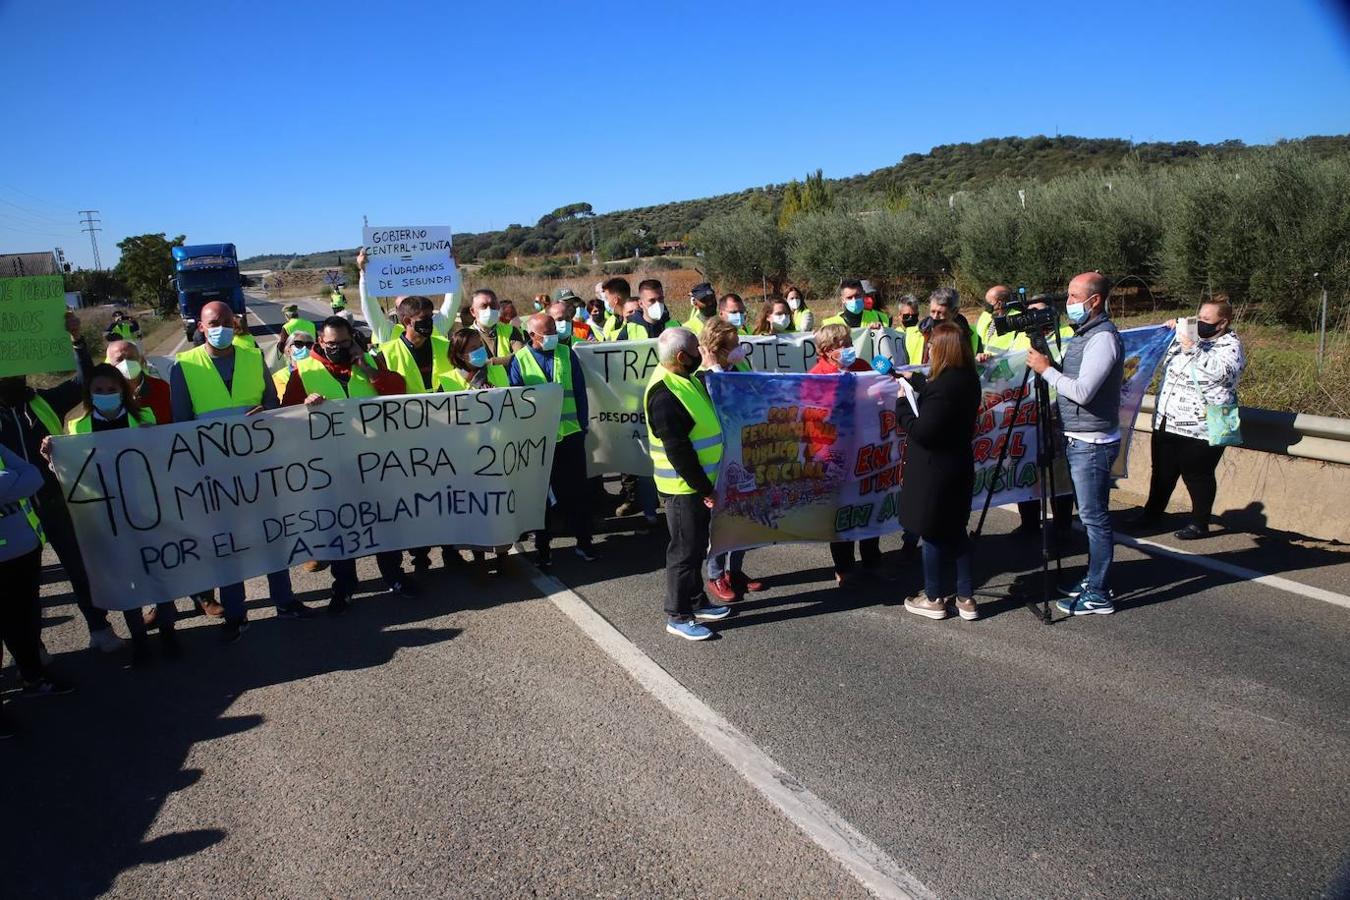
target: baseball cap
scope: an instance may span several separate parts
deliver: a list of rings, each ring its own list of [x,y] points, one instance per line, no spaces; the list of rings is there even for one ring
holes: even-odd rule
[[[691,297],[697,299],[702,299],[716,296],[716,292],[709,283],[704,282],[694,285],[690,292]]]
[[[874,294],[878,292],[870,280],[863,279],[861,282],[862,292],[866,295]]]
[[[561,288],[554,291],[553,298],[553,302],[569,302],[582,303],[581,298],[579,298],[571,288]]]

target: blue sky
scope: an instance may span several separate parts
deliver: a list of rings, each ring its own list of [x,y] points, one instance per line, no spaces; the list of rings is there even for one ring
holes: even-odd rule
[[[1327,2],[1008,3],[537,4],[207,2],[173,4],[0,0],[0,83],[7,86],[9,114],[0,150],[0,252],[63,246],[70,260],[88,266],[92,256],[75,211],[100,209],[103,261],[116,261],[115,243],[128,234],[164,231],[198,241],[235,241],[243,254],[317,250],[359,244],[362,213],[374,224],[450,224],[459,232],[530,223],[554,207],[583,200],[602,211],[703,196],[788,180],[820,167],[831,177],[866,172],[943,143],[1043,133],[1158,140],[1270,140],[1350,131],[1350,46],[1345,23]]]

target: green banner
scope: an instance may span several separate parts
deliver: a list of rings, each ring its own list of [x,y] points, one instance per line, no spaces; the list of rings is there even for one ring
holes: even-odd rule
[[[65,326],[66,309],[62,275],[0,278],[0,377],[57,371],[68,371],[74,368],[70,337]]]

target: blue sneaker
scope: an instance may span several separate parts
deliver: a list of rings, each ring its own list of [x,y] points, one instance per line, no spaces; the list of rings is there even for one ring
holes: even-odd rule
[[[1086,590],[1074,599],[1057,601],[1056,606],[1062,612],[1075,616],[1093,614],[1112,614],[1115,610],[1110,591],[1103,595],[1090,590]]]
[[[726,606],[705,605],[694,610],[693,613],[695,619],[699,621],[718,621],[726,618],[731,614],[731,609]]]
[[[710,629],[694,621],[668,619],[666,627],[667,632],[687,640],[700,641],[711,638],[714,634]]]
[[[1081,580],[1070,586],[1059,586],[1058,589],[1063,596],[1071,598],[1076,598],[1082,594],[1086,589],[1088,580],[1085,575]]]

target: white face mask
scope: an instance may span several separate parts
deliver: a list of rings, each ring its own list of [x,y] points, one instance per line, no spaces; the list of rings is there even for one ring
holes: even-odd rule
[[[791,309],[795,311],[800,309],[802,302],[800,298],[795,296],[787,298],[787,301]]]
[[[652,302],[647,309],[647,318],[653,322],[659,322],[664,317],[665,311],[663,304],[660,302]]]
[[[737,344],[739,345],[728,353],[728,361],[733,365],[746,359],[750,352],[750,346],[747,344]]]
[[[772,314],[770,317],[770,321],[775,328],[784,329],[787,327],[790,321],[790,317],[786,314]]]
[[[142,367],[140,362],[134,359],[124,359],[116,364],[116,367],[128,381],[135,381],[142,375]]]
[[[490,327],[498,323],[500,316],[500,310],[490,307],[486,307],[478,311],[477,316],[478,323],[483,327]]]

